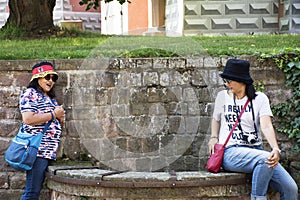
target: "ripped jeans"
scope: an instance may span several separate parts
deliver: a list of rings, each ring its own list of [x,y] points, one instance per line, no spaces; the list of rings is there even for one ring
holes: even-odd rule
[[[257,199],[258,200],[267,200],[266,196],[269,186],[276,191],[280,192],[280,200],[298,200],[298,189],[297,185],[293,179],[285,169],[279,164],[273,169],[268,167],[269,166],[265,162],[271,152],[264,151],[261,147],[257,147],[235,146],[230,146],[225,149],[224,157],[223,162],[223,168],[229,171],[245,173],[252,173],[252,183],[251,200]]]

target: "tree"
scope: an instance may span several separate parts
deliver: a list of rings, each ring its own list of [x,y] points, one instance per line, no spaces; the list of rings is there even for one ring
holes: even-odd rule
[[[56,4],[56,0],[9,0],[8,4],[10,13],[7,21],[3,29],[10,27],[16,27],[21,29],[29,33],[42,33],[49,32],[53,31],[55,27],[53,23],[53,10]]]
[[[8,4],[10,13],[8,19],[6,23],[2,28],[3,29],[10,27],[16,27],[21,29],[28,33],[35,35],[38,34],[42,35],[55,32],[56,30],[53,21],[53,11],[56,4],[56,0],[9,0]],[[94,8],[98,8],[101,0],[82,0],[79,5],[86,5],[86,11],[93,7]],[[117,0],[121,4],[125,3],[130,1],[126,0]],[[104,0],[105,2],[109,2],[114,0]]]

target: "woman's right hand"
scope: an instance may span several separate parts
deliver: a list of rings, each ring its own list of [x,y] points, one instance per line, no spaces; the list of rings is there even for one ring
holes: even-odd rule
[[[211,137],[208,144],[209,150],[210,155],[214,153],[214,145],[218,143],[218,138],[216,137]]]

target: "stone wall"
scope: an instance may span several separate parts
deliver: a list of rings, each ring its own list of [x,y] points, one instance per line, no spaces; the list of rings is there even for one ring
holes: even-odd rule
[[[228,58],[210,57],[198,57],[194,58],[97,59],[51,60],[56,66],[59,73],[59,80],[56,86],[57,101],[65,106],[67,115],[65,120],[58,161],[83,161],[92,162],[104,169],[139,171],[188,171],[203,170],[208,156],[207,142],[210,135],[210,119],[213,107],[213,101],[218,91],[224,88],[222,80],[217,76]],[[27,60],[25,61],[0,61],[0,161],[0,199],[13,199],[22,192],[25,180],[24,173],[17,173],[5,164],[3,155],[11,139],[16,133],[21,121],[21,116],[18,109],[18,100],[22,90],[26,87],[30,78],[31,66],[37,62],[36,60]],[[284,75],[271,60],[260,61],[255,57],[243,57],[251,62],[251,73],[256,82],[264,85],[266,93],[269,97],[272,105],[282,102],[290,96],[289,91],[284,88]],[[278,135],[280,146],[283,150],[282,159],[287,158],[292,147],[286,137]]]

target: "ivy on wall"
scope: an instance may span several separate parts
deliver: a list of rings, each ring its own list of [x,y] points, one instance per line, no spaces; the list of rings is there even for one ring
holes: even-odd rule
[[[276,127],[277,131],[288,135],[289,138],[295,141],[294,153],[300,155],[300,145],[299,147],[300,141],[300,49],[289,49],[288,52],[285,49],[285,53],[272,57],[280,69],[285,73],[286,81],[285,83],[287,87],[291,89],[292,96],[284,102],[274,106],[272,108],[274,115],[279,118],[276,121]]]

